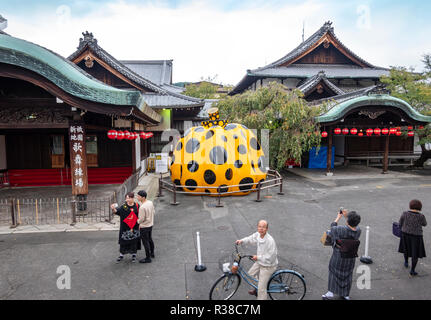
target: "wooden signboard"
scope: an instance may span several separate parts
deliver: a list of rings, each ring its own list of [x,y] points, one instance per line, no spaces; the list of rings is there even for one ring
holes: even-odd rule
[[[71,122],[69,129],[70,153],[71,172],[72,184],[72,195],[88,195],[88,179],[87,170],[86,147],[86,137],[83,122]]]

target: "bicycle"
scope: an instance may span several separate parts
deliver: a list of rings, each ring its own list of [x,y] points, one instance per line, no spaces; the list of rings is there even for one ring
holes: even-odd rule
[[[238,289],[241,283],[241,279],[243,279],[251,286],[257,290],[258,286],[258,280],[249,275],[241,266],[241,259],[247,258],[255,262],[252,258],[252,255],[243,255],[239,253],[238,246],[235,244],[234,262],[238,263],[238,267],[237,271],[233,270],[226,264],[223,267],[224,274],[214,283],[210,291],[209,296],[209,300],[228,300],[234,296]],[[268,294],[272,300],[289,300],[293,298],[295,300],[301,300],[304,298],[306,291],[306,283],[303,275],[293,270],[287,269],[282,269],[274,272],[268,282],[267,289]]]

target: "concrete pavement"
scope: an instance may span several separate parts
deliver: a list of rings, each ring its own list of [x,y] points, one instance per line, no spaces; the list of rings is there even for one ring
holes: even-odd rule
[[[114,263],[118,253],[118,231],[29,233],[0,235],[0,299],[152,299],[207,300],[211,286],[220,275],[219,262],[233,251],[233,242],[254,232],[258,219],[268,219],[269,231],[277,243],[281,267],[293,268],[304,274],[307,284],[307,299],[318,299],[326,291],[329,259],[332,250],[321,245],[319,241],[321,235],[335,218],[339,206],[358,211],[362,218],[361,225],[362,230],[360,255],[364,254],[365,226],[370,225],[370,255],[375,262],[369,266],[371,289],[361,289],[356,285],[361,273],[354,273],[351,299],[380,300],[405,299],[431,299],[431,265],[428,258],[420,260],[417,269],[419,276],[412,279],[403,265],[402,255],[397,253],[398,241],[391,233],[391,222],[397,220],[412,198],[418,198],[423,202],[425,215],[429,216],[431,184],[430,177],[380,179],[376,177],[361,180],[337,179],[332,186],[288,173],[284,182],[285,195],[277,195],[276,190],[267,190],[262,195],[263,202],[256,203],[254,194],[243,197],[222,198],[223,208],[215,208],[217,198],[178,195],[179,206],[171,206],[171,194],[164,192],[165,196],[155,200],[156,214],[153,235],[156,257],[151,264],[131,263],[129,256],[120,264]],[[59,265],[67,265],[71,268],[72,286],[70,290],[60,290],[55,286],[59,275],[56,271]],[[202,248],[202,260],[208,269],[201,273],[194,271],[196,263],[196,231],[200,231]],[[244,281],[234,299],[254,299],[247,294],[248,287]],[[424,239],[427,249],[431,241],[431,233],[426,226],[424,230]],[[143,258],[144,252],[140,251],[138,256]],[[255,248],[248,248],[251,254]],[[363,265],[357,260],[357,267]]]

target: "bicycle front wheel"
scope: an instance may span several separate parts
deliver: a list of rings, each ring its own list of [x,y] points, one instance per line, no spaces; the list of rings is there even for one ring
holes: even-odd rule
[[[276,272],[271,278],[268,284],[267,291],[272,300],[301,300],[304,298],[306,291],[306,285],[305,281],[302,276],[295,272],[291,270],[281,270],[283,271]]]
[[[236,292],[240,284],[241,280],[240,276],[237,274],[225,274],[216,281],[212,287],[210,291],[209,300],[229,300]]]

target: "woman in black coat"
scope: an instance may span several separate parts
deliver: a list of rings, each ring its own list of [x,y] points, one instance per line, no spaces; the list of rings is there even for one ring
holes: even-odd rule
[[[403,253],[405,261],[404,266],[408,269],[408,258],[411,257],[412,261],[410,275],[415,276],[418,274],[415,270],[419,258],[424,258],[426,255],[423,237],[423,232],[422,227],[426,226],[427,222],[425,216],[420,212],[422,208],[422,203],[418,200],[415,199],[410,201],[409,206],[410,210],[402,213],[399,222],[402,233],[401,235],[398,252]]]

